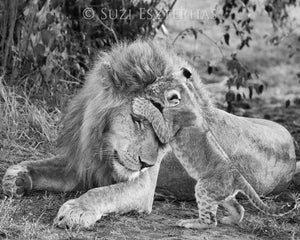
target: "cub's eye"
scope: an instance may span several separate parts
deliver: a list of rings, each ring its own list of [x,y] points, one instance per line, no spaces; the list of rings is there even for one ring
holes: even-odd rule
[[[173,101],[180,100],[179,96],[176,94],[171,95],[168,99],[169,101]]]
[[[163,111],[163,107],[160,103],[153,100],[150,100],[153,105],[161,112]]]

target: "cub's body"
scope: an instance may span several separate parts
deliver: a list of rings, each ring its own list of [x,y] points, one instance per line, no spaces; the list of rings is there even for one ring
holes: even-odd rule
[[[226,128],[232,118],[219,115],[220,111],[207,105],[202,108],[198,107],[204,104],[200,96],[197,92],[191,79],[191,74],[186,68],[168,77],[159,79],[147,88],[146,95],[147,100],[143,98],[136,98],[133,103],[133,110],[135,114],[145,117],[152,125],[160,141],[170,145],[174,153],[191,177],[197,180],[195,195],[199,210],[199,219],[182,220],[177,224],[189,228],[207,228],[217,225],[216,212],[220,204],[228,210],[229,216],[222,218],[221,222],[227,224],[238,223],[243,219],[244,208],[236,201],[235,197],[238,192],[244,193],[259,210],[271,215],[283,215],[295,208],[295,204],[289,207],[277,208],[270,207],[263,203],[255,190],[255,186],[260,187],[260,183],[248,181],[248,176],[255,175],[249,166],[249,160],[254,164],[260,164],[262,158],[274,163],[278,158],[288,161],[295,156],[292,142],[285,144],[280,139],[285,139],[289,137],[287,130],[275,123],[270,124],[261,120],[255,120],[250,124],[251,120],[244,118],[234,121],[237,127],[236,131]],[[271,133],[273,126],[277,128],[272,138],[264,136]],[[249,124],[249,128],[238,128],[239,124]],[[260,139],[251,133],[260,131]],[[262,168],[257,179],[267,170]],[[261,155],[261,148],[265,148]],[[245,146],[249,148],[244,150]],[[266,145],[265,141],[269,141]]]

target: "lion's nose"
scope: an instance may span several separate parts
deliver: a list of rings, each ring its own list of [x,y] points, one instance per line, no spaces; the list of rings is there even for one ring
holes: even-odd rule
[[[145,162],[144,163],[140,157],[139,156],[139,160],[141,165],[141,169],[148,168],[148,167],[152,167],[153,165],[154,164],[149,164]]]

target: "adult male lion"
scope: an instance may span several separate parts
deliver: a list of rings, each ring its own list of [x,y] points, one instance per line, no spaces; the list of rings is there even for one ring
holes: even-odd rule
[[[135,118],[132,114],[131,100],[142,93],[146,86],[154,82],[158,77],[167,75],[187,64],[169,49],[165,49],[152,42],[136,41],[133,43],[116,46],[109,52],[100,55],[94,67],[88,76],[85,85],[81,91],[73,100],[63,121],[63,126],[58,141],[60,150],[58,156],[52,159],[37,161],[26,161],[10,167],[3,178],[3,188],[5,193],[20,197],[26,192],[34,189],[60,191],[65,192],[80,188],[91,189],[77,199],[69,200],[61,207],[55,220],[56,224],[61,227],[67,226],[80,225],[88,227],[93,224],[104,215],[113,212],[127,212],[131,210],[150,212],[152,208],[153,198],[161,159],[165,152],[148,123]],[[266,180],[257,193],[269,193],[279,186],[284,186],[290,181],[295,169],[295,158],[270,160],[261,157],[261,165],[251,165],[250,177],[255,181],[256,175],[251,173],[264,166],[270,170],[265,173]],[[168,155],[162,169],[161,177],[158,182],[162,189],[179,194],[178,187],[181,183],[185,186],[194,184],[179,164],[174,164],[172,155]],[[226,119],[234,126],[234,116],[224,114],[224,120],[220,121],[220,125],[227,124]],[[204,88],[201,88],[200,94],[205,101],[210,101]],[[225,149],[230,149],[231,144],[227,141]],[[289,143],[291,139],[282,139],[281,141]],[[261,152],[265,153],[262,142]],[[247,126],[237,125],[239,129]],[[234,132],[234,127],[228,130]]]

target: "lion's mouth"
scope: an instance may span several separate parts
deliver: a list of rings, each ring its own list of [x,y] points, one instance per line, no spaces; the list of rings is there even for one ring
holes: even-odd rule
[[[125,170],[132,172],[136,172],[138,170],[134,170],[127,167],[124,163],[119,156],[118,152],[115,150],[114,151],[114,160],[118,162]]]
[[[115,178],[119,180],[118,181],[130,180],[134,179],[139,176],[140,172],[140,171],[129,169],[124,163],[119,156],[118,152],[116,151],[114,151],[114,158],[113,165]]]

